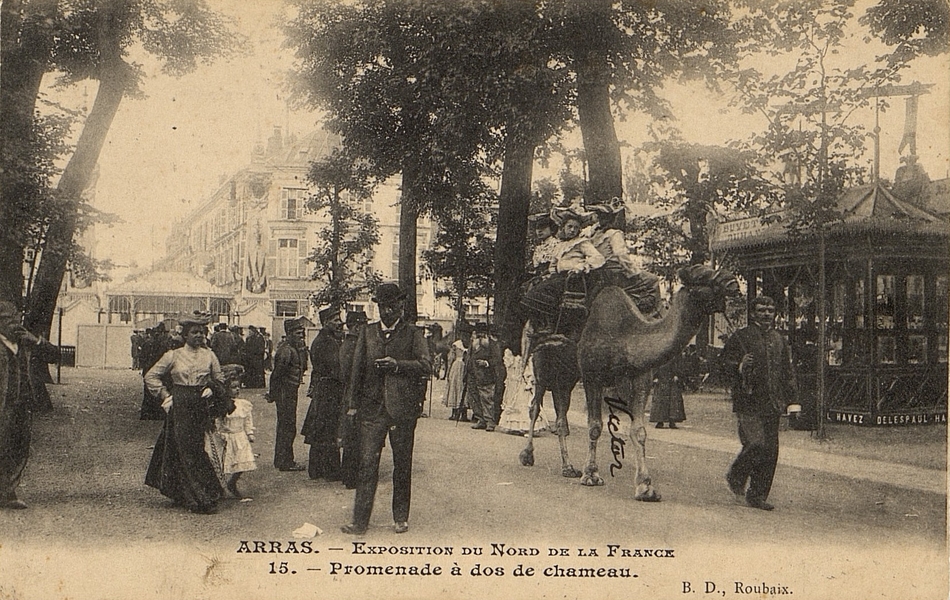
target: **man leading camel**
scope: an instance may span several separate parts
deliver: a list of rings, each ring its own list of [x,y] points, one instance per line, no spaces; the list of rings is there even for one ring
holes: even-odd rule
[[[725,344],[721,357],[724,370],[731,383],[734,412],[737,416],[739,437],[743,447],[725,476],[730,489],[739,501],[743,498],[750,507],[771,511],[775,507],[767,502],[778,458],[780,416],[797,403],[797,384],[789,345],[782,335],[775,330],[775,302],[769,296],[759,296],[752,300],[748,326],[737,331]]]

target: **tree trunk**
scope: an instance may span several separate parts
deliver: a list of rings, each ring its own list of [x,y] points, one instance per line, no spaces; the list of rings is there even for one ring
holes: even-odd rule
[[[520,136],[510,135],[507,141],[501,185],[494,259],[495,307],[495,324],[505,344],[514,351],[520,348],[520,333],[521,325],[516,304],[518,300],[518,289],[524,279],[526,243],[535,145]]]
[[[610,0],[574,0],[573,13],[575,29],[573,54],[577,79],[577,109],[588,166],[589,177],[585,203],[603,203],[614,197],[623,198],[621,154],[610,106],[609,89],[609,76],[606,43],[612,25]]]
[[[28,175],[36,158],[32,156],[32,145],[35,107],[42,79],[48,68],[52,37],[48,22],[56,10],[56,0],[37,0],[26,3],[15,0],[0,2],[0,135],[0,257],[0,299],[12,302],[21,307],[23,299],[23,270],[24,250],[34,215],[29,199],[34,196],[36,183]]]
[[[398,283],[402,291],[407,294],[404,317],[407,322],[413,323],[417,320],[418,312],[416,296],[416,287],[417,267],[416,263],[417,245],[417,229],[419,198],[421,191],[419,190],[421,169],[415,161],[407,161],[404,167],[402,177],[402,196],[400,204],[399,246],[398,267]]]
[[[75,150],[64,171],[57,188],[64,205],[57,218],[52,219],[47,230],[41,257],[26,316],[26,325],[29,330],[45,337],[49,336],[58,296],[61,287],[78,222],[82,193],[89,183],[111,124],[126,90],[125,68],[123,64],[118,73],[109,73],[101,80],[94,104],[86,120]]]

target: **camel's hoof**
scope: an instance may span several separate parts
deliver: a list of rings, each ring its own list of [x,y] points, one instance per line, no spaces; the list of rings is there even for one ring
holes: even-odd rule
[[[562,467],[562,476],[568,478],[578,478],[582,476],[582,472],[570,465]]]
[[[636,500],[644,502],[661,502],[661,495],[654,490],[651,489],[646,492],[636,495],[635,498]]]
[[[529,450],[525,449],[520,454],[520,461],[523,466],[534,466],[534,455],[533,450]]]
[[[601,486],[605,485],[604,479],[594,472],[593,474],[584,474],[581,479],[580,483],[585,486]]]

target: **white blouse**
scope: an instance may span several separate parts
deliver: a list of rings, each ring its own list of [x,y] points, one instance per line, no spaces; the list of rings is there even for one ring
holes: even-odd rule
[[[199,386],[206,385],[212,379],[223,382],[223,377],[221,367],[217,357],[210,349],[203,347],[196,348],[187,345],[166,352],[145,375],[144,380],[150,392],[163,400],[170,395],[170,391],[165,388],[161,380],[161,375],[169,373],[173,384],[185,386]]]

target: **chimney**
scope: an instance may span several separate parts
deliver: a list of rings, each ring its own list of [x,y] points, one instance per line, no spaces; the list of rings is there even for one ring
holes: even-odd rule
[[[270,155],[277,153],[282,149],[282,134],[280,126],[275,126],[272,136],[268,139],[267,150],[267,154]]]

